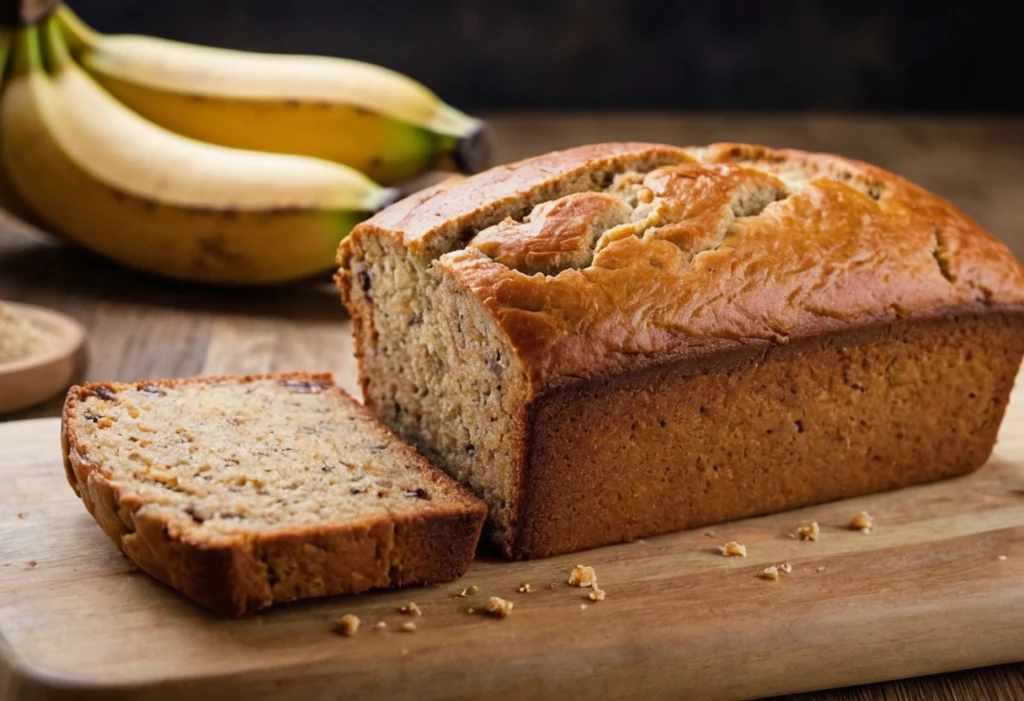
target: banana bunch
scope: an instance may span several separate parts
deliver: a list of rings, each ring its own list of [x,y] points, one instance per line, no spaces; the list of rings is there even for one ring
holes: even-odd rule
[[[263,55],[200,47],[147,37],[100,35],[86,26],[64,5],[40,23],[17,30],[0,28],[0,207],[17,217],[134,268],[179,279],[225,284],[267,284],[303,278],[331,267],[337,245],[358,221],[396,199],[396,190],[383,186],[441,166],[471,171],[482,167],[485,146],[480,122],[453,110],[414,80],[372,65],[335,58]]]

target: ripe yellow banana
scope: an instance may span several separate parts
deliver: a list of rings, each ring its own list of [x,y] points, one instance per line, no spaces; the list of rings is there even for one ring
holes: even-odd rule
[[[19,195],[54,227],[81,244],[115,260],[140,269],[177,278],[218,283],[260,284],[300,278],[331,267],[337,245],[359,218],[392,200],[393,191],[381,188],[354,169],[319,159],[239,150],[190,140],[146,121],[107,94],[71,58],[53,19],[41,26],[22,29],[16,45],[13,70],[0,102],[0,138],[3,166]]]
[[[421,84],[401,74],[363,62],[338,58],[263,54],[204,47],[144,36],[98,34],[80,20],[64,5],[55,13],[77,60],[114,96],[148,119],[171,130],[203,141],[241,148],[321,157],[354,167],[381,183],[394,183],[435,167],[477,171],[485,165],[486,145],[481,122],[448,106]]]

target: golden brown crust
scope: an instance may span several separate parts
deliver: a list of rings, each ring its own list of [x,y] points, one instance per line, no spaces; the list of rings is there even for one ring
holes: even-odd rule
[[[291,380],[334,385],[330,374],[286,373],[274,375],[149,381],[127,385],[112,383],[92,383],[71,388],[63,410],[62,435],[65,468],[70,483],[105,533],[132,560],[151,575],[218,613],[237,617],[277,603],[312,597],[365,591],[372,588],[449,581],[462,575],[472,560],[487,508],[462,489],[452,489],[450,479],[404,443],[401,448],[434,484],[444,487],[453,504],[427,507],[409,516],[383,516],[310,527],[286,527],[250,534],[199,534],[190,522],[173,511],[142,500],[127,487],[118,486],[103,466],[90,460],[87,448],[69,426],[75,417],[80,398],[101,389],[115,394],[127,388],[145,385],[166,386],[210,382],[243,383],[260,379]],[[378,426],[383,437],[398,440],[386,427]],[[368,417],[370,412],[351,400]]]
[[[683,151],[662,145],[604,144],[558,152],[476,175],[448,188],[427,192],[387,209],[357,228],[338,256],[343,265],[361,237],[385,235],[404,241],[407,247],[432,257],[477,297],[499,325],[522,360],[537,392],[560,381],[628,371],[665,358],[708,354],[756,342],[785,343],[797,337],[948,311],[1024,304],[1024,271],[1009,250],[954,206],[895,175],[860,162],[829,155],[733,144]],[[607,186],[608,176],[649,162],[689,164],[656,170],[644,180],[669,205],[650,229],[609,235],[588,267],[566,269],[553,276],[531,275],[462,245],[465,234],[529,212],[534,205],[563,197],[567,181],[577,191]],[[779,198],[751,217],[730,216],[750,189],[780,189]],[[547,229],[558,228],[548,216]]]
[[[619,198],[609,194],[588,192],[573,194],[552,202],[539,205],[521,222],[508,218],[502,222],[479,233],[468,244],[496,262],[527,274],[542,273],[553,275],[568,267],[585,267],[592,259],[597,237],[606,230],[630,220],[631,208]]]
[[[673,362],[612,378],[579,383],[548,393],[531,406],[526,485],[515,542],[505,544],[505,555],[519,559],[537,558],[876,492],[965,474],[983,465],[990,454],[1024,351],[1024,329],[1020,314],[988,313],[899,323],[718,355],[696,361]]]

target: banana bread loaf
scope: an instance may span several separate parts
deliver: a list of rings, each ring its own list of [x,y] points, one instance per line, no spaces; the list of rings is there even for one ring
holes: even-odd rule
[[[990,453],[1024,349],[1024,272],[1012,253],[951,204],[880,168],[834,156],[735,144],[693,149],[625,142],[576,148],[504,166],[397,203],[356,228],[340,249],[337,282],[353,318],[365,401],[385,422],[489,503],[492,534],[509,557],[538,557],[964,474],[982,465]]]
[[[65,405],[62,430],[68,480],[108,536],[145,571],[213,610],[228,615],[241,615],[279,602],[400,585],[447,581],[461,576],[471,563],[487,508],[385,428],[326,375],[295,373],[269,376],[87,385],[71,388]]]

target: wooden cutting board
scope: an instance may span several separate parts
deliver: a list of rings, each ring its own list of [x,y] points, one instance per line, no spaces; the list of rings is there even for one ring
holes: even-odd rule
[[[907,677],[1024,659],[1024,398],[1018,390],[990,464],[966,478],[541,561],[509,564],[482,555],[463,580],[448,585],[290,605],[244,620],[228,621],[206,613],[140,572],[105,538],[66,483],[61,466],[58,421],[46,419],[0,425],[0,698],[180,699],[501,698],[735,698],[767,695]],[[593,566],[608,598],[595,604],[565,581],[577,562]],[[516,603],[510,618],[498,621],[478,613],[492,594]],[[331,625],[344,613],[358,614],[364,625],[355,638],[334,636]],[[802,542],[786,537],[799,524],[814,520],[822,524],[819,542]],[[869,536],[843,528],[860,509],[873,514],[877,526]],[[724,558],[715,547],[733,539],[748,546],[747,558]],[[786,562],[794,569],[776,582],[756,576],[764,567]],[[424,615],[408,619],[396,609],[415,600]],[[481,593],[463,599],[454,595],[474,584]],[[398,631],[405,620],[416,623],[415,633]]]

